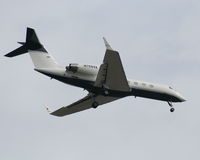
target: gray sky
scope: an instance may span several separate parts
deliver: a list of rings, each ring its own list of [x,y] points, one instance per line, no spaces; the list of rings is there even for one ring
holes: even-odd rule
[[[0,13],[1,24],[0,29],[1,55],[0,62],[1,78],[0,85],[1,89],[0,114],[0,159],[7,160],[16,159],[42,160],[46,159],[50,160],[61,159],[80,160],[78,159],[91,160],[113,159],[118,160],[126,159],[149,160],[177,160],[200,159],[200,117],[199,98],[200,34],[200,0],[170,0],[166,1],[160,0],[121,1],[117,0],[88,0],[82,1],[74,0],[44,1],[38,0],[33,1],[25,0],[16,1],[8,0],[1,0]],[[142,80],[170,85],[184,95],[188,101],[181,104],[175,104],[176,112],[171,115],[167,103],[146,99],[130,97],[101,106],[97,110],[92,109],[65,117],[59,118],[48,115],[44,107],[46,105],[58,108],[72,103],[88,93],[81,89],[66,85],[34,72],[32,63],[28,55],[21,56],[11,59],[2,56],[20,45],[15,42],[24,40],[27,26],[35,28],[41,41],[49,52],[63,65],[73,62],[89,64],[101,64],[105,50],[102,39],[104,35],[111,44],[113,48],[119,51],[123,62],[127,77]]]

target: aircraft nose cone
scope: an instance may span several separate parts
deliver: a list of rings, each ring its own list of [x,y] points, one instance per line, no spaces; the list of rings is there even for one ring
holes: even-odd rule
[[[177,93],[178,98],[180,101],[181,102],[185,102],[186,100],[181,94]]]
[[[180,97],[181,102],[185,102],[187,100],[183,97]]]

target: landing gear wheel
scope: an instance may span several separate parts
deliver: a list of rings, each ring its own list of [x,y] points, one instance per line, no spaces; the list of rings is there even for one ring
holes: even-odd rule
[[[97,108],[99,104],[98,105],[98,101],[97,103],[96,101],[92,103],[92,106],[93,108]]]
[[[170,112],[174,112],[176,110],[174,108],[170,108]]]

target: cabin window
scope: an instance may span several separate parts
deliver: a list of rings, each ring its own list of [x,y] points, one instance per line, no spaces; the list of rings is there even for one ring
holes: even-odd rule
[[[151,84],[149,85],[151,89],[152,88],[155,87]]]
[[[142,86],[146,86],[146,84],[144,83],[142,83]]]

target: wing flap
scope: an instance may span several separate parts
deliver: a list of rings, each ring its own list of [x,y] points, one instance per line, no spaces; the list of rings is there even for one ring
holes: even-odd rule
[[[99,71],[97,75],[97,76],[94,86],[98,87],[102,87],[106,80],[107,70],[107,64],[101,64]]]

